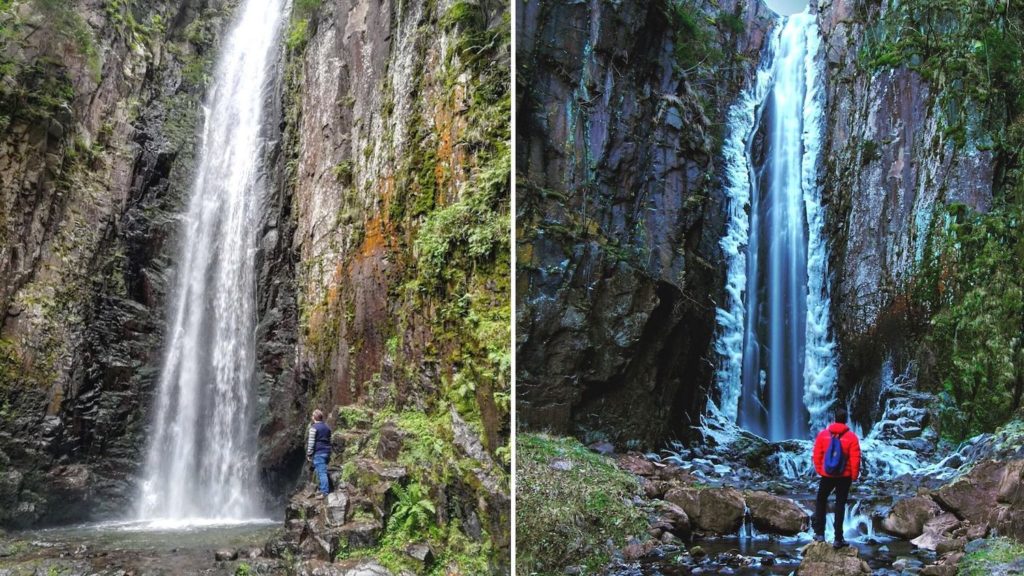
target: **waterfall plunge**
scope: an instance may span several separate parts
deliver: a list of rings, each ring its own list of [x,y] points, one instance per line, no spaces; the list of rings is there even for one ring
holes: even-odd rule
[[[175,521],[200,518],[229,520],[252,517],[256,511],[255,453],[251,395],[254,373],[255,288],[253,275],[258,204],[264,143],[260,136],[263,121],[263,100],[281,25],[286,0],[245,0],[239,9],[236,22],[223,46],[208,99],[194,186],[185,219],[173,290],[163,367],[155,404],[155,416],[139,507],[139,518]]]
[[[826,247],[822,236],[823,216],[816,179],[823,125],[822,80],[817,56],[820,40],[814,15],[804,13],[784,18],[771,38],[768,55],[752,87],[729,112],[729,132],[724,147],[727,174],[728,226],[721,243],[727,262],[727,307],[718,310],[719,334],[715,349],[723,357],[717,375],[721,399],[711,410],[770,440],[806,437],[810,429],[823,426],[835,398],[836,359],[828,333],[829,309]]]

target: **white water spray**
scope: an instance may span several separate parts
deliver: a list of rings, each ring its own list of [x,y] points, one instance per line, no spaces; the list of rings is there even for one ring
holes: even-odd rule
[[[155,406],[155,416],[138,513],[141,519],[167,521],[251,518],[257,511],[252,389],[254,373],[255,283],[253,275],[258,204],[264,143],[261,137],[264,96],[284,14],[284,0],[245,0],[239,8],[235,25],[224,43],[208,99],[195,181],[188,208],[177,266],[165,355]]]
[[[711,406],[717,413],[770,440],[807,437],[810,430],[824,426],[835,399],[836,359],[829,333],[829,308],[826,247],[823,236],[824,218],[817,181],[823,123],[823,89],[818,53],[820,40],[815,17],[807,12],[783,19],[770,41],[770,61],[759,71],[755,85],[730,111],[728,136],[724,148],[730,217],[721,244],[727,260],[727,306],[718,311],[719,333],[715,348],[723,358],[718,373],[721,406]],[[765,133],[763,163],[755,163],[754,138],[762,129]]]

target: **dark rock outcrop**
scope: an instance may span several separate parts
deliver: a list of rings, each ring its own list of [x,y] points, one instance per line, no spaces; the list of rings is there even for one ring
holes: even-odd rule
[[[378,544],[383,531],[384,511],[371,507],[369,516],[359,515],[356,507],[349,507],[348,503],[360,497],[353,487],[345,485],[335,487],[335,491],[326,498],[322,497],[311,483],[294,495],[287,507],[285,524],[286,532],[280,539],[267,545],[267,552],[279,557],[287,551],[332,562],[341,550],[351,551],[372,548]]]
[[[521,5],[517,22],[519,78],[517,165],[518,230],[517,375],[518,422],[524,427],[574,433],[597,430],[621,444],[631,440],[652,445],[671,434],[686,436],[706,402],[714,365],[710,362],[716,303],[721,301],[724,281],[718,244],[725,223],[717,152],[728,104],[752,76],[771,19],[762,2],[697,2],[681,7],[698,25],[701,41],[681,34],[672,3],[542,2],[532,0]],[[721,62],[696,64],[680,57],[689,42],[704,42],[695,52],[721,55]]]

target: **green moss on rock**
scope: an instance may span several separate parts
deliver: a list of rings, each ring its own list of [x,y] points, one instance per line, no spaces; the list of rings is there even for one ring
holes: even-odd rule
[[[1017,574],[1021,568],[1021,560],[1024,556],[1024,545],[1008,538],[991,538],[981,548],[964,556],[958,568],[958,574],[962,576],[989,576],[1001,574]]]

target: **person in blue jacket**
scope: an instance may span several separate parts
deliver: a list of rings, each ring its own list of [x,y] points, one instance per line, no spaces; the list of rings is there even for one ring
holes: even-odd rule
[[[330,491],[327,471],[327,464],[332,450],[331,441],[331,429],[323,422],[324,416],[320,409],[315,409],[312,414],[312,421],[307,434],[306,451],[307,460],[313,464],[319,480],[319,490],[325,498]]]

